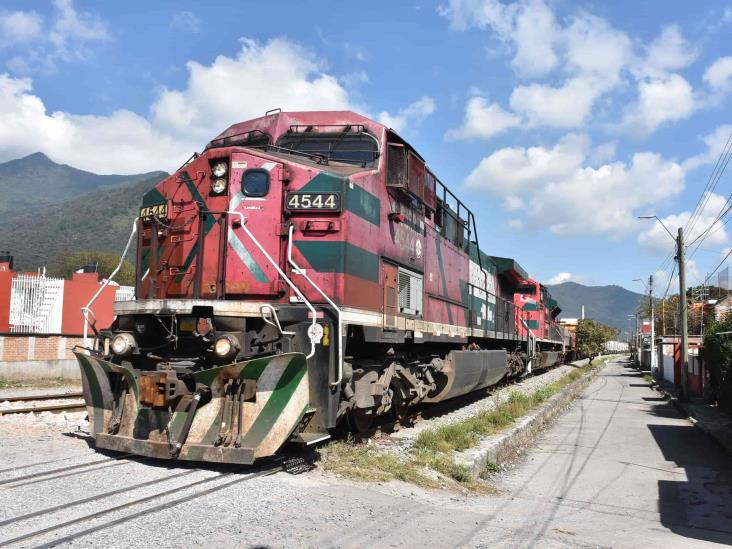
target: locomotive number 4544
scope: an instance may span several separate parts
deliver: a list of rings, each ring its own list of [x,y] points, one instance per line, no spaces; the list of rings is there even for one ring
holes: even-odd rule
[[[288,192],[286,200],[286,208],[289,210],[309,210],[336,211],[340,210],[340,193],[317,193],[295,192]]]

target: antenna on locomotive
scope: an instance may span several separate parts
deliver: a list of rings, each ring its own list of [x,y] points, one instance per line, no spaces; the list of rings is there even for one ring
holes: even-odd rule
[[[280,113],[282,112],[282,109],[278,107],[279,108],[276,108],[266,111],[265,116],[270,116],[271,114]]]

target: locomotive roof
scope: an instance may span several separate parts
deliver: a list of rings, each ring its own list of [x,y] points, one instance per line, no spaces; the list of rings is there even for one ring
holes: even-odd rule
[[[213,141],[232,136],[256,130],[272,135],[280,135],[295,127],[301,126],[326,127],[331,127],[335,130],[349,126],[361,126],[379,140],[383,140],[384,135],[388,130],[390,137],[406,146],[424,161],[423,157],[405,140],[394,130],[385,125],[353,111],[344,110],[342,111],[297,111],[289,112],[281,111],[249,120],[236,123],[232,125],[215,137]]]

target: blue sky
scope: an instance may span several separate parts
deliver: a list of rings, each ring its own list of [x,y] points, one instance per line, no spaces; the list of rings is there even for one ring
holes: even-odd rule
[[[595,285],[618,284],[642,292],[633,279],[655,273],[662,294],[671,274],[671,240],[661,226],[634,217],[657,213],[671,229],[689,224],[691,240],[713,223],[732,190],[726,171],[692,224],[688,222],[732,129],[729,111],[732,88],[732,2],[691,3],[683,1],[603,2],[460,0],[437,2],[205,2],[113,2],[4,0],[0,8],[0,162],[41,150],[55,160],[100,173],[129,173],[160,169],[172,170],[224,127],[279,106],[286,110],[351,108],[392,125],[421,152],[436,173],[472,207],[478,218],[481,247],[491,254],[516,257],[532,275],[544,281],[574,280]],[[718,221],[688,262],[690,284],[716,267],[730,246],[727,228]]]

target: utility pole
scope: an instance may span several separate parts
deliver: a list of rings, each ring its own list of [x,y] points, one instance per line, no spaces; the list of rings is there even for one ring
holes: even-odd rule
[[[683,238],[683,227],[679,227],[677,241],[677,256],[679,272],[679,311],[681,319],[681,399],[685,401],[688,400],[688,386],[687,382],[688,366],[688,326],[686,294],[685,275],[684,241]]]
[[[651,323],[650,330],[651,344],[650,348],[651,354],[651,359],[650,363],[652,376],[655,373],[656,369],[655,342],[655,316],[653,298],[653,277],[651,274],[649,277],[649,297],[651,316]]]

